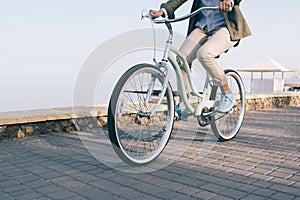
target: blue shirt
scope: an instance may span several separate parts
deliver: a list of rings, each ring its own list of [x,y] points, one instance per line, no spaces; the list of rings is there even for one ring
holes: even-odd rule
[[[198,22],[197,20],[196,26],[203,30],[205,29],[209,32],[215,30],[215,29],[220,27],[225,26],[225,21],[224,14],[218,10],[205,10],[201,12],[200,12],[197,17],[198,17]],[[219,6],[219,4],[220,0],[200,0],[199,3],[198,7],[212,7]]]

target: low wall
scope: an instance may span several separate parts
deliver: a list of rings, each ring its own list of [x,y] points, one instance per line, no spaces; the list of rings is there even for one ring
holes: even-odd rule
[[[286,93],[280,93],[260,94],[247,94],[246,99],[247,100],[246,105],[246,111],[257,110],[267,109],[274,108],[281,108],[287,106],[300,106],[300,93],[298,92],[290,92]]]
[[[8,112],[0,113],[0,140],[7,139],[22,138],[31,135],[54,133],[56,132],[63,133],[76,133],[76,131],[88,131],[97,128],[105,128],[107,120],[107,110],[106,106],[100,106],[96,107],[78,107],[74,108],[70,107],[66,108],[44,109],[24,111]],[[289,93],[258,94],[247,94],[246,98],[247,102],[246,107],[246,111],[266,109],[275,108],[279,108],[287,106],[300,106],[300,93],[294,92]]]

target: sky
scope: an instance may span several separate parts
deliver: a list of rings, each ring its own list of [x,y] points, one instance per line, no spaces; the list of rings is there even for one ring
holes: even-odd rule
[[[72,105],[72,94],[77,76],[84,62],[97,47],[106,41],[120,34],[130,31],[143,28],[150,28],[150,24],[140,21],[140,14],[142,9],[157,9],[163,1],[159,0],[137,0],[114,2],[116,1],[81,0],[0,0],[0,92],[0,111],[8,111],[68,106]],[[242,40],[239,46],[220,58],[222,66],[238,68],[242,66],[247,66],[271,58],[288,67],[300,71],[300,63],[299,59],[300,45],[299,33],[300,15],[299,9],[300,5],[300,0],[291,0],[284,2],[265,0],[244,0],[241,4],[241,8],[254,35]],[[180,16],[188,13],[193,0],[190,0],[177,10],[176,15]],[[175,31],[185,35],[188,22],[181,22],[173,26]]]

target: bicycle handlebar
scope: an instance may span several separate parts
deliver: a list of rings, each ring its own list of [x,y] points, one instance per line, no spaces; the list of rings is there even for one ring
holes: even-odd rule
[[[219,9],[218,5],[217,7],[202,7],[191,13],[180,17],[179,18],[171,19],[164,19],[160,20],[154,19],[150,13],[146,14],[145,14],[143,10],[142,14],[142,19],[144,18],[148,18],[154,23],[159,24],[168,23],[172,23],[182,21],[187,19],[193,17],[199,13],[204,10],[219,10]]]

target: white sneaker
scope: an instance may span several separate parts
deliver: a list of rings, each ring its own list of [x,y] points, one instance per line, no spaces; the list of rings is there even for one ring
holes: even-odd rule
[[[234,106],[235,100],[234,95],[230,93],[223,95],[221,100],[219,104],[218,112],[225,113],[226,113],[232,110],[233,106]]]
[[[187,120],[188,112],[185,108],[183,111],[180,103],[176,105],[175,106],[175,120],[182,120],[186,121]]]

